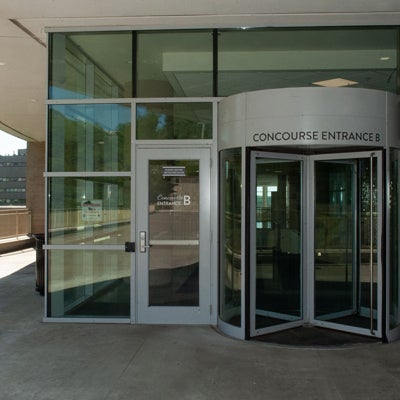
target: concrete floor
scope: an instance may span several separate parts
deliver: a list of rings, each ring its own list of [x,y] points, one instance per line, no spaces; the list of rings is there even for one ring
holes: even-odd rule
[[[129,325],[42,323],[43,299],[35,290],[34,251],[26,251],[15,254],[0,256],[0,270],[5,276],[0,279],[0,400],[56,400],[171,399],[219,399],[269,399],[319,399],[372,399],[387,400],[400,398],[400,341],[391,344],[363,343],[325,348],[311,348],[277,345],[255,341],[245,342],[226,337],[209,326],[138,326]]]

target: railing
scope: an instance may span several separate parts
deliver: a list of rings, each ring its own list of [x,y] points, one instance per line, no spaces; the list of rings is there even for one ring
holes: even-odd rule
[[[0,239],[4,239],[13,237],[17,237],[26,235],[31,232],[31,211],[25,208],[11,207],[0,207]]]

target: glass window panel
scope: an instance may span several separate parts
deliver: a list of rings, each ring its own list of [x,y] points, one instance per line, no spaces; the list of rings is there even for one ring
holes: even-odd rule
[[[218,96],[225,96],[248,91],[274,88],[297,87],[313,87],[318,82],[339,78],[354,82],[350,87],[357,87],[397,92],[397,29],[368,28],[367,29],[354,28],[338,29],[261,29],[219,32],[218,53]]]
[[[242,178],[241,159],[241,148],[221,151],[220,160],[220,209],[221,211],[220,224],[220,318],[224,321],[235,326],[241,326],[241,258],[242,254],[241,241],[241,182]]]
[[[148,103],[137,105],[137,139],[148,140],[177,139],[212,139],[212,103]]]
[[[48,232],[50,244],[64,244],[68,245],[85,244],[96,244],[100,245],[117,244],[123,244],[130,239],[130,229],[131,207],[130,200],[131,182],[129,177],[75,178],[76,177],[62,178],[49,178],[49,199]]]
[[[149,274],[149,306],[199,306],[199,252],[198,245],[194,246],[186,246],[152,245],[149,259],[150,263]]]
[[[79,105],[53,105],[49,107],[49,171],[53,172],[76,171],[106,171],[110,172],[117,171],[129,171],[131,153],[130,149],[131,141],[131,114],[130,105],[116,104],[83,104]]]
[[[50,47],[49,82],[49,98],[54,99],[106,98],[121,98],[132,97],[132,32],[87,32],[83,33],[51,33]]]
[[[377,329],[377,295],[378,291],[377,280],[378,276],[377,255],[378,238],[377,233],[378,222],[377,209],[378,205],[377,182],[377,159],[373,159],[372,172],[370,159],[315,161],[315,319],[368,329]],[[373,179],[371,188],[371,172]],[[373,270],[371,276],[371,261]],[[371,310],[373,316],[371,325]]]
[[[213,38],[212,31],[163,31],[159,32],[138,32],[137,37],[137,97],[189,97],[212,96],[213,86],[213,58],[212,54],[213,48]]]
[[[256,197],[256,208],[255,212],[257,225],[255,238],[256,256],[255,274],[256,281],[255,328],[260,329],[292,321],[302,319],[302,284],[301,217],[301,180],[302,164],[298,161],[260,158],[255,159],[257,193],[263,194]]]
[[[150,160],[149,165],[149,243],[151,247],[149,251],[149,306],[199,306],[199,300],[199,192],[199,160]]]
[[[399,245],[400,232],[399,215],[399,205],[400,187],[399,183],[400,175],[400,151],[392,148],[390,155],[390,200],[389,204],[390,208],[390,244],[390,263],[389,272],[390,292],[389,296],[390,300],[389,313],[390,324],[390,329],[394,329],[400,325],[400,268]]]
[[[353,283],[355,276],[355,232],[354,228],[355,218],[355,189],[353,179],[355,166],[353,162],[317,161],[315,169],[315,269],[315,313],[316,319],[328,319],[326,315],[334,318],[348,310],[350,315],[353,308],[355,287]],[[334,295],[335,301],[331,300]]]
[[[95,317],[130,317],[130,254],[123,251],[77,250],[50,250],[48,254],[48,308],[47,313],[48,317],[84,317],[88,318]]]
[[[361,310],[370,310],[371,304],[371,284],[372,286],[372,303],[374,315],[374,324],[373,328],[376,329],[377,325],[376,315],[378,307],[377,303],[378,283],[378,277],[377,273],[378,269],[378,253],[377,249],[378,241],[378,201],[377,182],[378,178],[377,173],[377,159],[373,160],[371,171],[371,163],[369,159],[360,159],[358,163],[360,182],[360,204],[361,202],[359,221],[360,225],[359,232],[360,247],[359,252],[360,267],[359,276],[359,301]],[[373,274],[371,283],[371,263],[372,261]],[[373,175],[371,188],[371,172]],[[372,260],[371,257],[371,245],[372,247]],[[367,326],[370,327],[370,320]]]

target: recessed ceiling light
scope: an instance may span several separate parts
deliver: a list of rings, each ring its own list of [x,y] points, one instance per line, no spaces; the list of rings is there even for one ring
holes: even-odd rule
[[[390,57],[386,56],[382,56],[384,57],[380,57],[380,60],[385,61],[390,60]]]
[[[4,62],[0,62],[0,66],[3,66],[7,64]]]
[[[318,82],[314,82],[313,85],[316,85],[326,87],[341,87],[354,85],[359,83],[357,82],[341,78],[335,78],[333,79]]]

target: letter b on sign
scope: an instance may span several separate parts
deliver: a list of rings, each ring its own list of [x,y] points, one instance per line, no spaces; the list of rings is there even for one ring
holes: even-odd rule
[[[191,204],[191,199],[189,195],[184,195],[184,206],[187,206]]]

